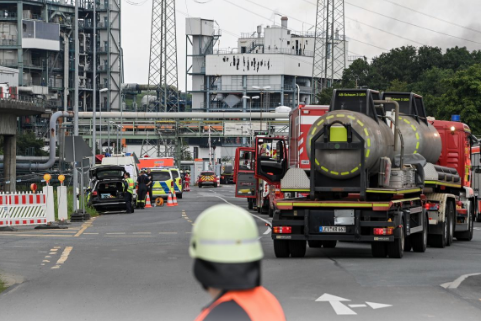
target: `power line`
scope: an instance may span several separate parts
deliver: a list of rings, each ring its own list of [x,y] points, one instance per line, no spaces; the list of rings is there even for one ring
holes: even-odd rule
[[[371,13],[390,19],[399,22],[418,28],[442,35],[473,43],[480,44],[481,44],[481,42],[478,42],[464,38],[452,35],[432,29],[425,27],[420,26],[413,23],[412,23],[398,19],[372,10],[364,8],[346,1],[345,3],[346,3],[352,6]]]
[[[452,22],[426,13],[422,12],[406,6],[387,0],[383,0],[386,2],[390,3],[394,5],[408,10],[412,12],[416,12],[417,13],[431,18],[442,22],[446,23],[468,30],[478,33],[481,33],[481,31]]]

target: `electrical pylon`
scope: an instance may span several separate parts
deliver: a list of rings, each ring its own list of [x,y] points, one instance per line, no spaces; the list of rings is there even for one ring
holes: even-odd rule
[[[151,40],[150,48],[149,71],[149,77],[148,84],[153,85],[157,87],[157,104],[152,108],[147,111],[157,111],[164,112],[173,111],[179,111],[178,71],[177,58],[176,24],[175,7],[175,0],[152,0],[152,7]]]
[[[313,69],[312,74],[314,86],[314,96],[326,87],[331,87],[336,79],[342,78],[342,73],[346,66],[347,58],[347,48],[345,38],[345,19],[344,0],[317,0],[314,58]]]

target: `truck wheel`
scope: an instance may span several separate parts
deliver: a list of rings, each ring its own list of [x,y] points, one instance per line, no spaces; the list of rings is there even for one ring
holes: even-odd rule
[[[248,209],[251,210],[253,209],[253,201],[252,203],[251,199],[247,199],[248,203]]]
[[[411,239],[413,235],[409,236],[406,236],[405,238],[404,247],[404,251],[407,252],[411,251],[412,247],[412,244]]]
[[[402,258],[404,253],[405,234],[404,229],[404,223],[403,221],[403,226],[400,230],[400,236],[399,238],[395,238],[393,242],[387,244],[387,248],[388,254],[390,258]]]
[[[423,231],[419,233],[416,233],[410,236],[412,247],[414,252],[418,252],[421,253],[425,252],[427,247],[428,231],[427,220],[428,222],[428,217],[426,216],[423,221]]]
[[[428,242],[431,246],[439,248],[444,248],[446,245],[446,238],[447,234],[448,226],[447,222],[442,222],[438,224],[441,224],[442,226],[442,231],[443,231],[441,235],[430,235],[428,239]]]
[[[309,247],[312,248],[321,248],[323,243],[323,241],[317,240],[309,240],[308,243]]]
[[[306,252],[306,248],[307,246],[306,241],[296,240],[292,241],[289,241],[289,250],[291,254],[291,257],[300,258],[304,257]]]
[[[448,202],[447,207],[448,227],[448,232],[446,241],[446,245],[450,247],[453,242],[454,234],[454,226],[455,222],[454,217],[454,207],[453,202]]]
[[[330,241],[323,241],[323,247],[326,248],[335,248],[337,244],[337,240],[331,241],[333,240],[328,240]]]
[[[371,245],[372,256],[376,258],[385,258],[387,255],[387,244],[383,242],[372,242]]]
[[[456,236],[457,240],[464,241],[471,241],[473,237],[474,222],[473,221],[471,216],[469,216],[468,219],[468,231],[460,232],[456,233]]]
[[[275,256],[278,258],[285,258],[289,257],[290,253],[289,248],[289,242],[285,240],[274,240],[274,248]]]
[[[200,188],[203,186],[200,184],[197,186]]]

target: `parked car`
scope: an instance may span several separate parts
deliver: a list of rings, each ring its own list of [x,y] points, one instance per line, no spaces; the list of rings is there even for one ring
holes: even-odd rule
[[[153,198],[167,198],[169,194],[174,188],[174,181],[172,171],[167,168],[151,168],[152,180],[153,187],[152,190]],[[153,201],[155,200],[150,200]]]
[[[170,170],[172,174],[172,178],[174,181],[174,189],[177,198],[182,199],[183,191],[183,185],[182,178],[180,172],[181,171],[177,168],[171,167],[168,169]]]
[[[100,165],[92,168],[89,173],[91,178],[92,186],[88,199],[88,204],[94,208],[98,213],[107,212],[111,212],[126,211],[126,204],[124,198],[123,176],[126,172],[124,166],[110,165]],[[133,208],[136,200],[132,200],[132,206]]]
[[[216,174],[212,171],[204,171],[200,173],[198,180],[198,187],[200,188],[204,186],[211,186],[218,187]]]

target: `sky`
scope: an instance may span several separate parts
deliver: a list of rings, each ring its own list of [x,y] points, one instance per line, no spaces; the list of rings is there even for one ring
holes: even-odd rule
[[[481,9],[481,0],[345,0],[346,35],[349,40],[349,56],[366,56],[369,60],[393,48],[409,45],[419,47],[423,45],[436,46],[444,49],[456,46],[464,46],[471,50],[481,50],[481,20],[479,16]],[[177,45],[179,89],[185,91],[185,52],[186,48],[185,21],[186,17],[197,17],[215,20],[222,31],[222,36],[216,48],[224,49],[237,47],[237,39],[241,33],[253,33],[258,25],[280,25],[280,14],[288,16],[288,28],[297,31],[307,31],[315,24],[316,14],[316,0],[176,0]],[[146,84],[148,80],[151,22],[152,0],[122,0],[122,45],[124,52],[124,77],[126,83]]]

